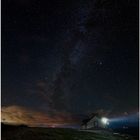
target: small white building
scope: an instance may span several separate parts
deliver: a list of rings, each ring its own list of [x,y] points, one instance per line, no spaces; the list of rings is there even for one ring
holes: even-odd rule
[[[94,114],[91,118],[84,120],[83,121],[81,128],[84,129],[105,129],[107,125],[107,123],[108,123],[106,118],[102,118],[102,117],[96,114]]]

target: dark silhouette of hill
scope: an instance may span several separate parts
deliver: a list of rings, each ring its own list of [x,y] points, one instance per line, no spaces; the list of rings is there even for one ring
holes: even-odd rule
[[[118,136],[111,134],[113,133],[108,134],[91,132],[80,131],[78,130],[67,128],[49,128],[29,127],[25,125],[13,125],[5,124],[1,123],[2,132],[1,134],[2,140],[67,140],[76,140],[74,139],[81,140],[94,140],[92,139],[99,140],[114,140],[118,139],[121,140],[125,140],[126,138],[127,137],[127,140],[137,140],[132,137],[130,136],[124,136],[118,135]]]

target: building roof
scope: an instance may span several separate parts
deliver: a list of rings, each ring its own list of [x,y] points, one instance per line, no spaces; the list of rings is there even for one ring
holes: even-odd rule
[[[82,121],[82,125],[87,124],[87,122],[88,122],[95,117],[101,118],[101,116],[97,113],[93,113],[89,118],[85,119]]]

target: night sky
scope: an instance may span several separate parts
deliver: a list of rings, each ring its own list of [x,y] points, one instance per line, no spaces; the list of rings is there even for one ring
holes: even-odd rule
[[[43,124],[44,122],[48,123],[48,121],[58,123],[71,123],[73,119],[82,116],[95,112],[103,112],[109,115],[116,115],[134,113],[138,112],[138,40],[138,0],[54,0],[2,0],[2,75],[2,111],[7,113],[5,120],[13,113],[18,119],[17,122],[26,117],[26,122],[37,123]],[[35,121],[31,122],[34,116]],[[50,119],[55,116],[54,120]],[[33,115],[36,113],[40,115]]]

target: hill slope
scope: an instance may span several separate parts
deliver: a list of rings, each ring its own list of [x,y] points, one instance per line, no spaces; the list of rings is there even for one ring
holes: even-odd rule
[[[14,126],[2,125],[2,140],[124,140],[127,138],[120,136],[115,136],[112,134],[100,134],[88,132],[83,132],[72,129],[53,128],[32,128],[25,126]],[[134,140],[130,137],[128,137],[127,140]]]

